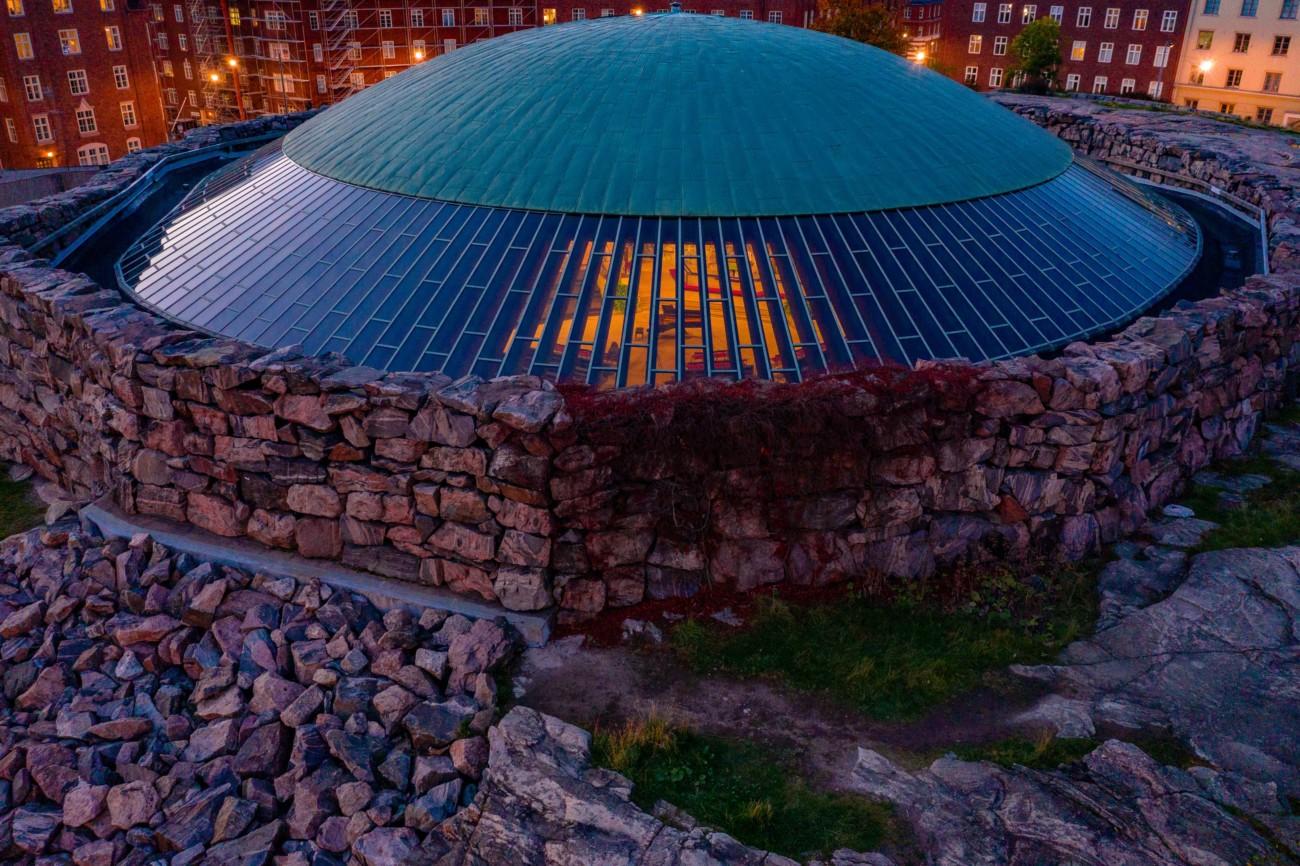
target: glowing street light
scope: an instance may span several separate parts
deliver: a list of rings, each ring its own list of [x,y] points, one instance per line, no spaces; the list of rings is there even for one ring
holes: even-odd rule
[[[227,58],[227,65],[233,68],[238,67],[238,59],[234,56]]]
[[[1214,62],[1208,59],[1201,61],[1198,65],[1199,72],[1205,73],[1209,71],[1213,68]]]
[[[915,61],[919,64],[924,64],[926,60],[927,56],[927,52],[923,49],[916,51]]]
[[[209,77],[212,82],[216,83],[220,81],[220,75],[216,72],[212,72]]]
[[[418,49],[414,51],[414,59],[417,61],[422,61],[424,58],[424,52]]]
[[[642,16],[643,10],[639,7],[632,9],[632,15],[638,17]]]

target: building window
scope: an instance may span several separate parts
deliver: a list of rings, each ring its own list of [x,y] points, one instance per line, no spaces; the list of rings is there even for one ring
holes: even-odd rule
[[[1071,61],[1081,61],[1085,59],[1086,53],[1086,41],[1080,40],[1075,40],[1072,45],[1070,55]]]
[[[1199,50],[1207,50],[1211,48],[1213,41],[1214,31],[1202,30],[1198,32],[1196,47]]]
[[[1250,46],[1251,34],[1247,33],[1236,33],[1234,37],[1234,42],[1232,51],[1235,53],[1247,53]]]
[[[3,78],[0,78],[0,103],[8,103],[9,101],[7,86]]]
[[[1156,68],[1164,68],[1167,66],[1171,48],[1168,44],[1156,48],[1154,57],[1153,66]]]
[[[68,70],[67,75],[70,91],[72,95],[84,95],[89,93],[89,86],[87,74],[83,68],[76,70]]]
[[[1278,72],[1265,72],[1264,81],[1262,91],[1272,93],[1278,93],[1280,90],[1280,85],[1282,77],[1282,73]]]
[[[1258,0],[1242,0],[1240,13],[1241,17],[1255,17],[1258,9]]]
[[[268,53],[271,60],[279,62],[292,62],[292,57],[290,47],[287,42],[272,42],[268,44]]]
[[[1113,56],[1114,43],[1110,42],[1102,42],[1100,44],[1097,62],[1102,63],[1110,63]]]
[[[194,78],[192,65],[189,59],[185,59],[182,64],[183,78],[190,79]]]
[[[137,127],[137,120],[134,103],[129,101],[120,102],[120,108],[122,120],[124,128],[130,129]]]
[[[1279,17],[1280,19],[1293,20],[1297,18],[1297,10],[1300,5],[1300,0],[1283,0]]]
[[[1012,4],[1008,3],[1001,3],[998,8],[997,23],[1002,24],[1007,24],[1011,22]]]
[[[415,59],[419,60],[424,58],[426,49],[426,42],[422,39],[417,39],[412,41],[411,46]]]
[[[163,60],[161,64],[162,74],[166,77],[174,77],[174,70],[172,62],[169,60]]]
[[[178,44],[178,48],[182,51],[188,51],[188,35],[185,33],[180,33],[177,38]]]
[[[122,43],[120,29],[116,26],[105,26],[105,31],[106,43],[109,51],[118,51],[122,50]]]
[[[1205,0],[1203,8],[1203,14],[1208,15],[1218,15],[1220,10],[1220,0]]]
[[[1055,5],[1050,7],[1049,17],[1051,17],[1057,24],[1061,24],[1063,22],[1064,12],[1064,6]]]
[[[313,59],[315,62],[320,63],[324,62],[323,47],[320,43],[315,43],[312,47]]]
[[[512,26],[522,26],[522,9],[515,7],[509,10],[510,16],[508,23]],[[586,9],[583,7],[574,7],[571,11],[572,20],[579,21],[586,19]],[[515,13],[518,13],[517,17]]]
[[[1120,12],[1120,8],[1107,8],[1105,14],[1103,25],[1104,29],[1117,29],[1119,21]]]
[[[542,22],[543,26],[548,26],[553,25],[557,22],[557,17],[555,8],[549,7],[544,7],[542,11]]]
[[[323,94],[327,92],[327,81],[325,75],[316,75],[316,89],[318,93]]]
[[[32,116],[35,139],[38,143],[47,143],[53,141],[53,135],[51,126],[47,115],[42,114]]]
[[[1105,93],[1108,85],[1108,77],[1103,75],[1095,76],[1092,88],[1092,92],[1095,94],[1100,94]]]
[[[976,86],[978,79],[978,66],[965,66],[964,81],[968,86]]]
[[[1066,92],[1077,92],[1079,88],[1081,80],[1081,76],[1076,73],[1071,73],[1067,75],[1066,82]]]
[[[1138,44],[1130,43],[1127,49],[1125,61],[1126,65],[1137,65],[1141,62],[1142,45]]]
[[[319,13],[313,10],[308,12],[308,27],[312,30],[319,30]],[[423,14],[423,10],[412,10],[412,26],[423,26],[422,18]],[[416,13],[418,13],[421,20],[416,24]]]
[[[291,76],[287,74],[277,74],[272,77],[272,90],[277,93],[288,94],[292,94],[296,93],[295,84]]]
[[[982,35],[977,34],[969,36],[968,47],[968,53],[973,54],[977,54],[981,53],[982,47]]]
[[[43,100],[43,89],[38,75],[25,75],[23,78],[24,91],[28,102],[35,102]]]
[[[86,166],[107,165],[110,161],[108,148],[105,144],[96,143],[82,146],[78,148],[78,157],[79,165]]]
[[[357,89],[364,89],[366,85],[364,73],[358,72],[352,72],[349,77],[352,86]]]
[[[1272,50],[1272,55],[1277,56],[1284,56],[1288,55],[1291,38],[1290,36],[1279,35],[1274,38]]]
[[[348,55],[351,60],[358,61],[362,58],[361,42],[353,41],[348,43]]]
[[[97,123],[93,107],[83,103],[75,112],[76,119],[79,132],[84,135],[97,132]]]
[[[614,10],[611,8],[601,8],[600,17],[614,17]],[[739,17],[742,19],[747,20],[752,19],[752,10],[740,10]]]
[[[1175,32],[1177,24],[1178,12],[1175,10],[1166,10],[1162,15],[1160,31],[1166,33],[1170,33]]]
[[[174,88],[166,88],[164,91],[164,98],[167,105],[176,105],[178,102],[178,91]]]
[[[78,55],[82,52],[77,29],[61,29],[58,32],[62,54],[67,55]]]
[[[508,26],[516,27],[523,26],[523,11],[522,7],[509,7],[507,14]],[[586,8],[573,8],[573,20],[585,20],[586,16]]]
[[[379,12],[379,26],[382,28],[389,28],[393,27],[393,15],[392,10],[386,9],[381,9]]]
[[[5,124],[7,136],[11,143],[17,143],[18,141],[17,127],[15,121],[11,118],[5,118]]]
[[[114,0],[99,0],[101,12],[110,12],[115,11],[115,4]]]
[[[995,36],[993,43],[993,54],[996,56],[1002,56],[1006,55],[1009,38],[1006,36]]]
[[[1273,110],[1272,108],[1260,107],[1256,109],[1255,121],[1262,124],[1269,124],[1272,122]]]
[[[112,69],[113,76],[116,89],[123,90],[128,89],[130,85],[127,67],[124,65],[114,65]]]
[[[384,60],[392,60],[396,59],[395,45],[394,41],[386,40],[381,42],[381,46],[382,56]]]
[[[23,0],[6,0],[8,15],[12,17],[19,17],[25,15]]]
[[[1132,27],[1133,31],[1142,31],[1146,30],[1148,22],[1148,9],[1136,9],[1133,14]]]
[[[441,21],[443,27],[455,27],[455,9],[441,9]]]
[[[126,148],[128,153],[134,153],[139,151],[142,147],[141,140],[137,137],[129,137],[126,142]]]
[[[238,8],[230,7],[229,12],[229,18],[231,26],[238,27],[241,23],[241,16]]]
[[[1226,114],[1233,114],[1235,111],[1235,103],[1220,102],[1219,113]]]
[[[1131,78],[1125,78],[1121,80],[1120,93],[1122,95],[1132,94],[1135,90],[1135,79]]]
[[[1092,7],[1081,7],[1077,10],[1076,19],[1076,26],[1082,28],[1090,27]]]
[[[971,21],[975,23],[982,23],[986,20],[987,4],[983,2],[979,2],[973,4]]]
[[[779,24],[783,22],[783,12],[779,10],[769,11],[768,18],[769,23],[774,23]]]
[[[1153,99],[1159,99],[1162,97],[1163,87],[1163,82],[1156,80],[1150,82],[1148,89],[1148,95]]]
[[[1004,72],[1002,68],[996,67],[990,69],[989,76],[989,87],[1001,87],[1002,85]]]
[[[474,26],[488,26],[490,23],[489,10],[485,7],[474,7]]]
[[[281,32],[286,30],[286,16],[284,12],[279,10],[271,10],[266,13],[265,20],[267,30],[272,31]]]
[[[425,27],[425,9],[412,9],[410,12],[410,21],[412,27],[421,28]]]
[[[71,14],[73,11],[72,0],[52,0],[52,6],[54,14]]]
[[[359,20],[357,10],[349,10],[345,12],[344,17],[345,24],[348,29],[357,29],[359,25]]]
[[[31,60],[34,56],[32,45],[29,33],[14,33],[14,41],[17,54],[19,60]]]
[[[1036,5],[1025,5],[1022,9],[1022,15],[1021,24],[1027,24],[1032,23],[1036,17]]]
[[[1225,87],[1230,88],[1236,88],[1240,86],[1243,73],[1241,69],[1228,69],[1226,73]]]

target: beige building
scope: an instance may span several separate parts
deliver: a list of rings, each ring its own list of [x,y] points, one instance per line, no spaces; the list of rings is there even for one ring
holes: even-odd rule
[[[1300,0],[1193,0],[1195,5],[1188,26],[1174,93],[1174,102],[1202,110],[1226,113],[1268,124],[1300,128],[1300,22],[1296,21]]]

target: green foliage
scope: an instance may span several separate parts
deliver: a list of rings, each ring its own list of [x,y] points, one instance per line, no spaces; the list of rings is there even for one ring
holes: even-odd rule
[[[793,687],[822,694],[879,719],[915,717],[939,703],[979,685],[987,673],[1012,664],[1048,661],[1063,645],[1088,633],[1096,617],[1095,581],[1092,569],[1057,564],[1040,576],[1022,577],[1005,566],[989,566],[969,573],[947,574],[930,582],[918,582],[888,603],[858,593],[834,602],[794,607],[775,595],[762,601],[748,626],[737,631],[688,619],[671,633],[672,646],[691,667],[700,672],[720,671],[743,676],[768,676]]]
[[[985,743],[959,745],[949,750],[958,758],[970,761],[987,761],[1007,767],[1019,765],[1035,769],[1052,769],[1079,761],[1103,743],[1100,738],[1054,738],[1048,732],[1035,739],[1013,738]],[[1188,747],[1174,737],[1164,734],[1144,734],[1121,739],[1138,747],[1160,764],[1185,769],[1203,763]]]
[[[674,727],[654,716],[646,721],[632,722],[611,731],[596,731],[593,744],[593,762],[625,774],[634,784],[633,801],[648,810],[660,799],[670,802],[704,824],[725,831],[746,844],[792,857],[823,855],[839,848],[870,851],[896,832],[890,807],[857,797],[813,790],[769,749],[755,743],[714,738]]]
[[[1181,501],[1195,512],[1197,517],[1218,523],[1219,527],[1204,537],[1198,551],[1252,547],[1278,547],[1300,541],[1300,474],[1261,455],[1217,463],[1211,470],[1226,476],[1253,474],[1265,475],[1273,480],[1269,485],[1243,495],[1244,503],[1235,507],[1225,507],[1221,499],[1222,490],[1206,485],[1193,485]]]
[[[1051,17],[1042,17],[1026,25],[1010,44],[1011,74],[1023,73],[1027,82],[1042,88],[1050,87],[1054,83],[1057,71],[1062,61],[1060,49],[1060,25]]]
[[[30,483],[13,481],[6,478],[0,478],[0,539],[32,528],[41,524],[43,520],[44,510],[33,494]]]
[[[820,5],[819,15],[813,26],[817,30],[872,45],[897,54],[905,53],[908,41],[899,25],[897,13],[882,3],[865,0],[824,0]]]

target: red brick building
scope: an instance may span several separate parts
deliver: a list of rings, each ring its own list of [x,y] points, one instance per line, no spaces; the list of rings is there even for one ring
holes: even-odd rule
[[[40,167],[102,164],[134,150],[166,140],[166,128],[156,72],[148,50],[147,13],[123,0],[7,0],[0,16],[0,126],[0,163],[5,167]]]
[[[999,0],[943,0],[942,35],[935,48],[936,66],[951,76],[981,90],[1011,86],[1009,44],[1027,23],[1047,15],[1060,22],[1062,62],[1058,84],[1066,90],[1113,94],[1138,94],[1169,101],[1190,9],[1188,0],[1069,0],[1045,3],[1003,2]]]

